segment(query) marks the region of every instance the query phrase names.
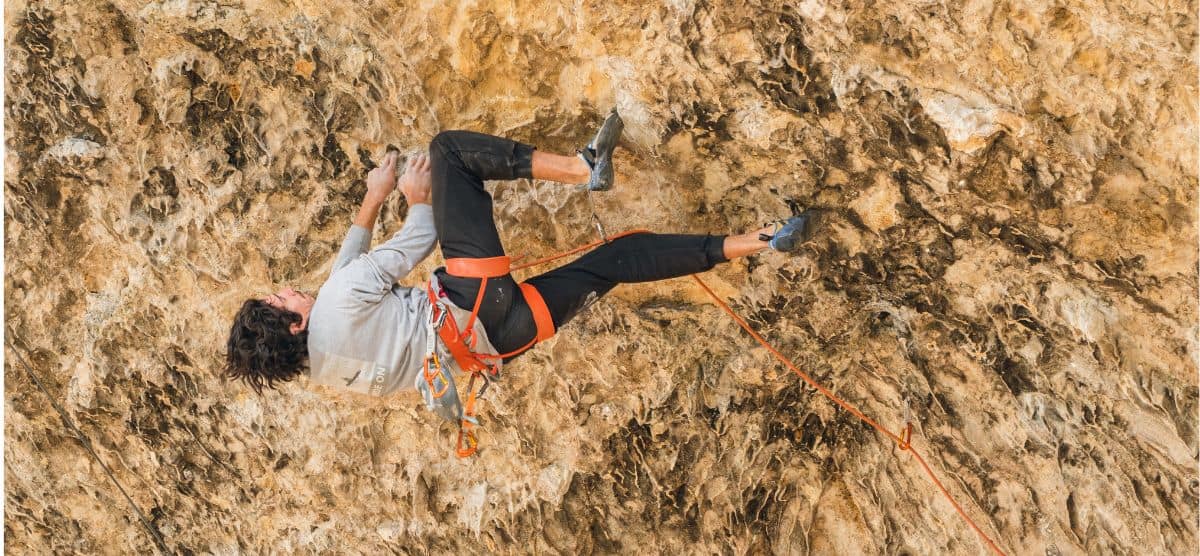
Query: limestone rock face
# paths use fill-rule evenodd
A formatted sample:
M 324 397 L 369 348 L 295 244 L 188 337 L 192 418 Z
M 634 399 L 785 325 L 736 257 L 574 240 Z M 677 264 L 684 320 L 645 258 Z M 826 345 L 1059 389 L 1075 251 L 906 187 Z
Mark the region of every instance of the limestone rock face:
M 581 147 L 612 105 L 627 121 L 613 192 L 592 195 L 606 228 L 721 233 L 749 230 L 810 205 L 840 209 L 828 234 L 796 255 L 767 253 L 718 267 L 704 278 L 798 365 L 893 431 L 912 420 L 915 446 L 982 528 L 1009 554 L 1197 553 L 1197 27 L 1193 2 L 772 2 L 274 2 L 6 1 L 5 318 L 11 348 L 5 349 L 5 546 L 17 553 L 141 553 L 156 542 L 112 481 L 73 435 L 15 357 L 21 353 L 171 551 L 182 553 L 748 553 L 979 554 L 988 550 L 903 452 L 779 367 L 687 279 L 620 287 L 510 367 L 483 406 L 482 450 L 468 462 L 453 457 L 453 428 L 423 409 L 416 394 L 365 400 L 294 383 L 260 397 L 219 377 L 229 323 L 242 300 L 287 285 L 317 291 L 365 190 L 363 177 L 389 144 L 416 153 L 440 130 L 462 128 L 506 135 L 554 153 Z M 577 187 L 521 180 L 492 183 L 497 224 L 511 254 L 547 255 L 593 239 L 589 201 Z M 399 228 L 407 209 L 395 198 L 374 230 L 378 242 Z M 441 260 L 437 253 L 403 283 L 417 286 Z

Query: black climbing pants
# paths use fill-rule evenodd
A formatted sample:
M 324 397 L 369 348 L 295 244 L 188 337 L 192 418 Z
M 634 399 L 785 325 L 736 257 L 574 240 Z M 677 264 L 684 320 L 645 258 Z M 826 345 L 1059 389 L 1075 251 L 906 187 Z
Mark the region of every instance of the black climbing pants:
M 491 196 L 484 188 L 484 180 L 531 178 L 534 147 L 503 138 L 467 131 L 445 131 L 434 137 L 429 150 L 432 169 L 432 201 L 435 224 L 444 258 L 489 258 L 505 255 L 493 217 Z M 529 279 L 544 299 L 557 330 L 592 302 L 607 293 L 618 284 L 662 280 L 705 271 L 726 260 L 723 253 L 724 236 L 643 233 L 623 237 L 598 247 L 570 263 Z M 490 278 L 478 316 L 493 346 L 502 354 L 520 348 L 536 336 L 536 326 L 531 312 L 512 275 Z M 451 276 L 440 267 L 435 272 L 450 300 L 461 308 L 473 308 L 482 279 Z

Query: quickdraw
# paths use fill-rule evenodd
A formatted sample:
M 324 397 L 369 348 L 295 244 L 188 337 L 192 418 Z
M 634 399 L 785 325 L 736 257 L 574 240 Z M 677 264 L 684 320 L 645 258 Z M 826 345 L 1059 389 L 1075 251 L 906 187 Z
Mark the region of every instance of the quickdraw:
M 441 398 L 449 388 L 450 384 L 436 349 L 437 336 L 434 332 L 428 335 L 426 354 L 423 363 L 423 376 L 434 398 Z M 448 311 L 441 310 L 435 305 L 429 328 L 431 332 L 437 331 L 444 324 Z

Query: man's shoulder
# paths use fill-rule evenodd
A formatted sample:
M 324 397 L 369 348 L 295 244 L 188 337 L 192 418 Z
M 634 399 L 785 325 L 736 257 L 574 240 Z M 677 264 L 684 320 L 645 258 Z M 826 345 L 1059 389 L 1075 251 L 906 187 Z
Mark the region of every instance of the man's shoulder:
M 386 288 L 380 284 L 361 284 L 349 274 L 342 274 L 338 271 L 331 275 L 320 288 L 313 308 L 313 312 L 335 312 L 358 311 L 365 305 L 374 306 L 390 297 L 402 302 L 419 306 L 430 306 L 425 283 L 419 283 L 413 286 L 408 286 L 395 283 Z
M 331 268 L 330 273 L 326 280 L 326 284 L 340 274 L 345 274 L 348 272 L 355 272 L 356 267 L 360 272 L 363 264 L 369 264 L 363 260 L 368 258 L 366 253 L 360 253 L 345 260 L 340 259 L 335 260 Z

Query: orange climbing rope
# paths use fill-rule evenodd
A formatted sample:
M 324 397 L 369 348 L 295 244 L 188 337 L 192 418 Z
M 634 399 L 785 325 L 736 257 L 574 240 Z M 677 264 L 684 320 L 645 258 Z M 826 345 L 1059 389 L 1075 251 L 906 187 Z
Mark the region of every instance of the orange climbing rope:
M 922 467 L 927 475 L 959 514 L 997 554 L 1005 555 L 993 541 L 967 514 L 935 475 L 919 452 L 911 446 L 912 428 L 911 423 L 906 423 L 904 431 L 898 435 L 879 424 L 845 401 L 825 388 L 797 367 L 758 334 L 705 284 L 697 275 L 690 275 L 717 303 L 730 316 L 748 333 L 767 349 L 781 362 L 828 399 L 846 410 L 881 433 L 895 441 L 902 451 L 909 451 Z
M 911 444 L 912 434 L 912 424 L 907 422 L 901 434 L 897 434 L 878 423 L 824 387 L 810 376 L 801 370 L 750 327 L 748 323 L 734 312 L 726 303 L 695 274 L 690 275 L 714 301 L 749 334 L 771 353 L 777 359 L 825 397 L 895 442 L 901 450 L 911 453 L 929 478 L 958 513 L 986 543 L 994 552 L 1002 556 L 1005 554 L 995 543 L 971 518 L 937 477 L 921 455 Z M 520 270 L 562 258 L 591 248 L 618 238 L 637 233 L 648 233 L 648 229 L 628 231 L 583 245 L 573 249 L 518 266 L 512 267 L 512 271 Z

